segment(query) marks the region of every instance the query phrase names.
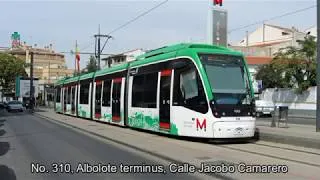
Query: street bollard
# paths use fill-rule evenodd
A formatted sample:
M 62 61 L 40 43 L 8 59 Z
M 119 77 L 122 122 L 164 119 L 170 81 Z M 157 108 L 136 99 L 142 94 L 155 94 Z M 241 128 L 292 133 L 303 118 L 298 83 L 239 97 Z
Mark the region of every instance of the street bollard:
M 285 123 L 285 127 L 288 128 L 288 106 L 280 106 L 279 109 L 278 123 L 278 127 L 280 127 L 280 122 L 284 122 Z
M 274 106 L 274 110 L 272 114 L 272 118 L 271 127 L 276 127 L 276 119 L 274 119 L 278 116 L 276 116 L 277 106 Z

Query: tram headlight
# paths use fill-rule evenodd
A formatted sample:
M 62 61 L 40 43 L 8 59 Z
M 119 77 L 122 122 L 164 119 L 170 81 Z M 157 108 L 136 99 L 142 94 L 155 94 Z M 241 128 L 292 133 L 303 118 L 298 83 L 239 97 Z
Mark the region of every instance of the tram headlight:
M 219 118 L 222 116 L 216 111 L 213 112 L 214 117 Z

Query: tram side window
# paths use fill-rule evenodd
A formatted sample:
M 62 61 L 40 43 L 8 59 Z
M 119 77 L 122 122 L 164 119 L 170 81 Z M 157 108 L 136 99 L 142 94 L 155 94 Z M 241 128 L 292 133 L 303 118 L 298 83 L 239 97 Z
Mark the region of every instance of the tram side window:
M 62 88 L 64 89 L 64 103 L 67 103 L 67 96 L 68 96 L 67 92 L 67 88 L 66 87 Z
M 90 84 L 88 83 L 83 83 L 85 84 L 81 84 L 80 87 L 80 104 L 88 104 L 89 102 L 89 90 Z
M 111 85 L 111 80 L 105 80 L 104 82 L 103 91 L 103 95 L 102 106 L 105 106 L 110 107 L 110 101 Z
M 56 102 L 59 103 L 62 101 L 60 100 L 61 98 L 60 99 L 61 95 L 60 92 L 61 94 L 61 88 L 57 88 L 56 91 Z
M 189 69 L 191 70 L 185 71 L 187 72 L 182 72 L 180 75 L 180 91 L 182 92 L 182 96 L 184 99 L 185 100 L 189 100 L 198 96 L 199 95 L 199 91 L 198 86 L 196 74 L 195 70 Z
M 68 99 L 67 104 L 71 104 L 71 97 L 72 99 L 71 94 L 71 87 L 69 85 L 68 90 Z
M 198 112 L 205 113 L 208 111 L 208 107 L 205 94 L 204 91 L 199 75 L 197 71 L 194 67 L 187 67 L 189 68 L 179 69 L 174 70 L 176 71 L 174 79 L 174 92 L 173 105 L 183 106 L 189 109 L 194 110 Z
M 154 72 L 156 73 L 145 74 L 136 76 L 133 77 L 132 96 L 132 107 L 152 108 L 156 108 L 157 93 L 158 77 L 158 72 Z

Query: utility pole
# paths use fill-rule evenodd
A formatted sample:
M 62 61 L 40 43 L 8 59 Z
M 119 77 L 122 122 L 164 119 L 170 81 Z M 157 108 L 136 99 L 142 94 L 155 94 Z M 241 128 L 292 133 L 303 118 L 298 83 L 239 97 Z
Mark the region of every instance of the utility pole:
M 50 68 L 51 64 L 50 60 L 49 59 L 48 72 L 48 84 L 52 83 L 51 82 L 51 80 L 50 75 L 51 77 L 50 72 L 51 74 L 50 70 L 51 66 Z
M 100 70 L 100 56 L 101 52 L 100 41 L 101 43 L 100 38 L 100 26 L 99 24 L 98 37 L 98 55 L 97 53 L 98 57 L 98 70 Z
M 265 41 L 265 22 L 263 22 L 263 44 Z
M 250 32 L 246 31 L 246 52 L 248 56 L 249 54 L 249 33 Z
M 320 132 L 320 48 L 320 43 L 319 39 L 320 29 L 319 30 L 320 22 L 320 15 L 319 2 L 317 2 L 317 77 L 317 102 L 316 119 L 316 132 Z
M 30 101 L 31 111 L 35 110 L 34 109 L 34 95 L 33 80 L 33 67 L 34 57 L 34 53 L 32 52 L 30 53 L 31 57 L 30 70 Z
M 99 71 L 101 67 L 100 65 L 101 57 L 100 57 L 105 45 L 108 40 L 112 38 L 112 36 L 103 34 L 100 33 L 100 26 L 99 24 L 98 34 L 96 34 L 94 35 L 95 39 L 95 57 L 97 58 L 98 64 L 97 62 L 98 69 Z M 104 45 L 101 50 L 101 38 L 107 38 L 107 39 Z

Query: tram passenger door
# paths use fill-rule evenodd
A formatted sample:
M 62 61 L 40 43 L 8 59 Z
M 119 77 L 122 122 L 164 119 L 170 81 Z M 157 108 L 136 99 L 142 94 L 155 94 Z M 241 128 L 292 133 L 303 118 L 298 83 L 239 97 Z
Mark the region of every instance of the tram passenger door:
M 101 117 L 101 95 L 102 85 L 102 81 L 96 81 L 95 99 L 95 118 L 100 119 Z
M 75 90 L 76 86 L 72 86 L 71 89 L 71 113 L 74 114 L 75 114 Z
M 120 115 L 121 99 L 120 94 L 121 96 L 121 90 L 122 78 L 116 78 L 118 79 L 113 79 L 112 97 L 112 121 L 115 122 L 119 122 L 121 119 Z
M 67 98 L 68 94 L 68 88 L 66 87 L 63 88 L 64 93 L 63 104 L 64 102 L 63 107 L 63 112 L 65 113 L 66 112 L 67 104 L 67 100 L 68 96 Z
M 160 86 L 160 91 L 159 106 L 160 104 L 159 111 L 159 126 L 160 130 L 170 131 L 170 93 L 171 81 L 172 71 L 170 68 L 169 70 L 165 70 L 161 71 Z

